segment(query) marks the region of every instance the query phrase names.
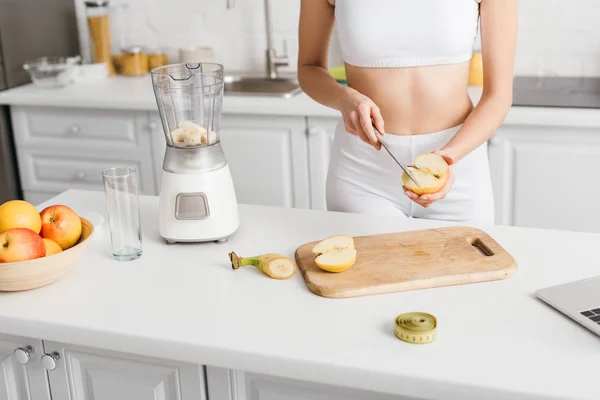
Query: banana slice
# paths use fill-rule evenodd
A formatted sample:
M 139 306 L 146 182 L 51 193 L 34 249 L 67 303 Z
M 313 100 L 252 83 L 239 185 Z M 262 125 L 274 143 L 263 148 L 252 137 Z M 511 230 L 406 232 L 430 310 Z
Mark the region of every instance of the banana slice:
M 195 132 L 191 133 L 187 132 L 185 136 L 185 140 L 184 141 L 185 145 L 192 146 L 200 145 L 202 140 L 202 134 L 199 132 Z
M 185 142 L 185 138 L 186 134 L 184 130 L 180 128 L 178 128 L 171 132 L 171 136 L 174 143 L 178 143 L 180 144 Z
M 206 129 L 205 129 L 201 126 L 194 123 L 190 121 L 180 121 L 177 127 L 183 130 L 187 133 L 206 133 Z

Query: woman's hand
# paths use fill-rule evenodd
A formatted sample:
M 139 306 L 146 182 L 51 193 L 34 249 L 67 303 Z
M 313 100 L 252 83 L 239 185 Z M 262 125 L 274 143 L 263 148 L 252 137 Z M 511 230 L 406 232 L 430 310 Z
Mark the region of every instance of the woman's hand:
M 445 198 L 450 191 L 455 179 L 451 166 L 454 164 L 454 158 L 452 157 L 443 150 L 433 152 L 443 157 L 448 164 L 449 165 L 448 178 L 444 186 L 438 192 L 431 194 L 426 194 L 420 196 L 411 191 L 404 186 L 403 187 L 405 195 L 418 204 L 425 208 L 431 206 L 434 202 Z
M 373 146 L 379 151 L 381 147 L 373 128 L 373 122 L 381 134 L 384 134 L 384 123 L 379 109 L 372 100 L 365 96 L 355 90 L 349 88 L 342 96 L 340 100 L 340 109 L 347 132 L 358 136 L 364 142 Z

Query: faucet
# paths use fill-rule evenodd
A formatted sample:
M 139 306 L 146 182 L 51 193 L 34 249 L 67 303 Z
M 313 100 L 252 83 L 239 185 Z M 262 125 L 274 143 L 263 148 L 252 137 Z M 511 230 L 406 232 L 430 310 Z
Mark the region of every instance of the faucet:
M 264 0 L 265 21 L 267 42 L 266 57 L 266 62 L 267 76 L 272 79 L 277 79 L 278 75 L 277 68 L 281 66 L 289 66 L 289 61 L 287 53 L 287 44 L 284 40 L 284 55 L 277 55 L 273 43 L 272 37 L 273 33 L 270 4 L 270 0 Z
M 277 79 L 278 75 L 277 68 L 290 65 L 287 53 L 287 44 L 284 40 L 284 55 L 279 55 L 277 54 L 273 44 L 273 38 L 272 40 L 273 32 L 271 14 L 270 0 L 264 0 L 265 23 L 267 43 L 266 56 L 266 67 L 267 77 L 271 79 Z M 235 7 L 235 0 L 227 0 L 227 9 L 231 9 Z

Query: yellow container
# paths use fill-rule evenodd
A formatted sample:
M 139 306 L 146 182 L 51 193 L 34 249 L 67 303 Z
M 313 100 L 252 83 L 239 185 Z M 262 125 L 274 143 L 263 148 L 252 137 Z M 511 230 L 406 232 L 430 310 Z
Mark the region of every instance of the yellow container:
M 475 52 L 472 57 L 470 63 L 469 86 L 483 86 L 483 67 L 482 54 L 479 52 Z
M 108 2 L 104 0 L 99 0 L 95 1 L 90 1 L 86 2 L 87 21 L 92 45 L 93 63 L 106 63 L 108 66 L 109 75 L 115 75 L 115 69 L 111 59 L 111 26 L 108 8 Z
M 148 68 L 150 71 L 155 68 L 167 65 L 168 63 L 168 58 L 166 54 L 162 52 L 158 51 L 154 51 L 152 52 L 148 52 Z
M 146 54 L 140 46 L 134 46 L 129 48 L 124 49 L 121 57 L 119 69 L 121 75 L 130 76 L 139 76 L 147 74 L 149 72 L 148 68 L 149 64 L 148 62 L 148 58 Z

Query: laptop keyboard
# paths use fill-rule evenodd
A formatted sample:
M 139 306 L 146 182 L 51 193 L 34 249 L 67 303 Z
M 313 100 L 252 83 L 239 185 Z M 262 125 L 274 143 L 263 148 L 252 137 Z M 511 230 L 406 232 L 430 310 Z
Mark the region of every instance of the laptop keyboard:
M 586 317 L 600 325 L 600 308 L 597 308 L 589 310 L 580 312 L 582 315 Z

